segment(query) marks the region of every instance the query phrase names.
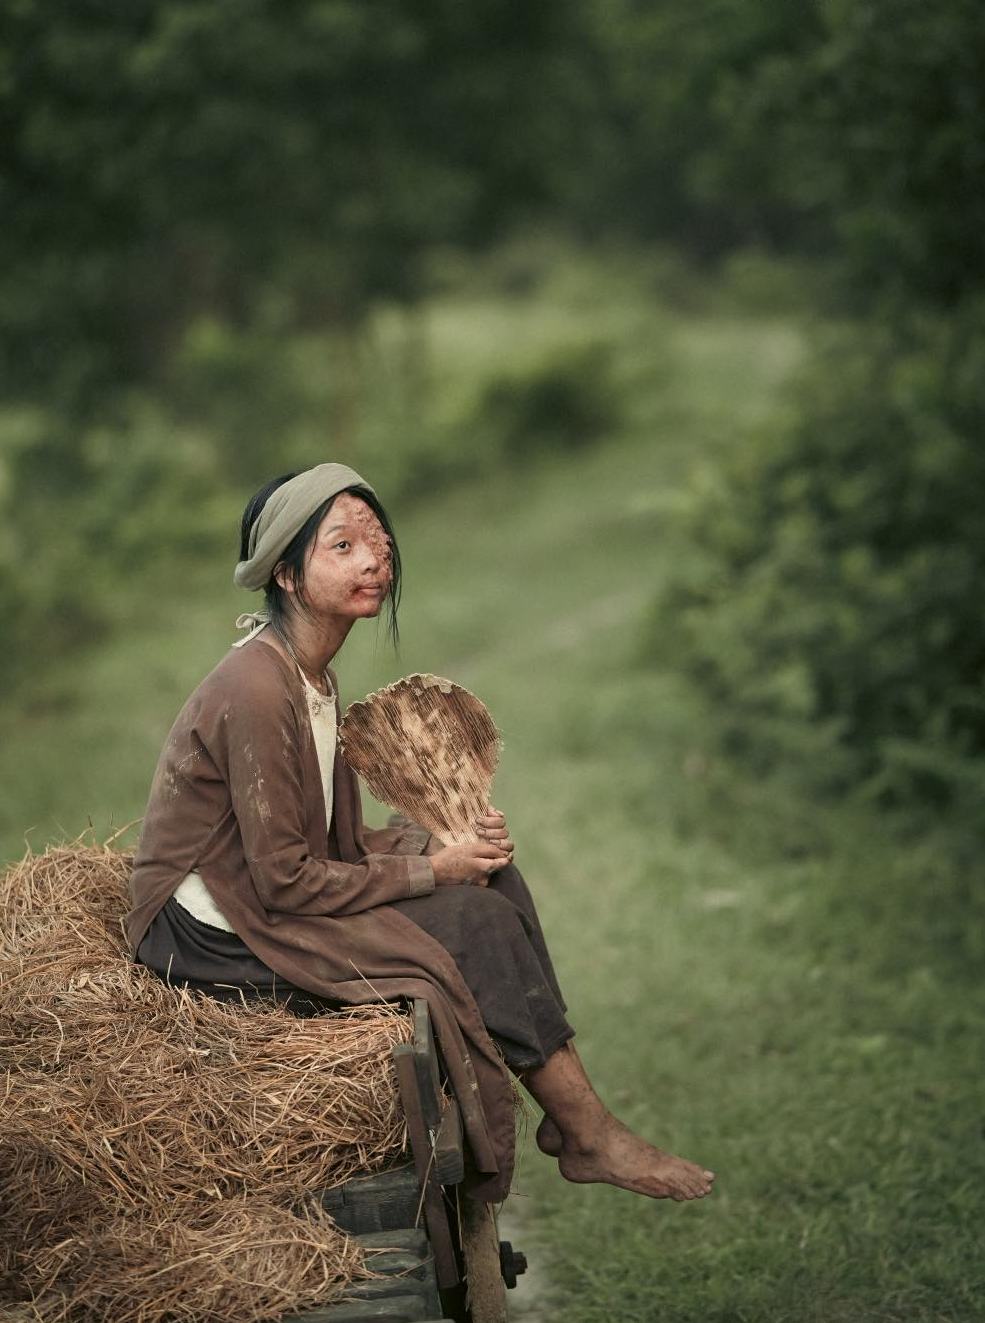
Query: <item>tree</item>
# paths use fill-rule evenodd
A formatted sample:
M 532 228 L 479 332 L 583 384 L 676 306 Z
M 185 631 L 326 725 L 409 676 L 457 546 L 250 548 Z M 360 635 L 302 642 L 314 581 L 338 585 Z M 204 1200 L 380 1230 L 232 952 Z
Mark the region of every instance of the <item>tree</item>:
M 156 379 L 189 321 L 206 309 L 243 326 L 274 296 L 297 324 L 353 321 L 373 296 L 411 297 L 418 278 L 417 257 L 428 244 L 487 240 L 511 215 L 544 197 L 545 163 L 570 130 L 575 81 L 565 74 L 565 62 L 579 57 L 579 26 L 561 0 L 529 5 L 516 0 L 422 3 L 412 0 L 81 0 L 71 7 L 21 0 L 6 6 L 0 24 L 5 67 L 0 94 L 0 182 L 4 206 L 5 273 L 0 285 L 0 352 L 7 391 L 24 398 L 57 398 L 74 409 L 104 408 L 111 388 Z

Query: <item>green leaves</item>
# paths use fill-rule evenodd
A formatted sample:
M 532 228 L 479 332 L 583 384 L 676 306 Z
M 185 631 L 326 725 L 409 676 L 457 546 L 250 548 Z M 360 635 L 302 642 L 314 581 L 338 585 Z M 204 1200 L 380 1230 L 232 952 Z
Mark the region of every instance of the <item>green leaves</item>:
M 127 7 L 84 4 L 57 12 L 33 3 L 5 7 L 0 33 L 8 58 L 0 85 L 7 272 L 0 284 L 0 351 L 9 361 L 11 389 L 83 411 L 125 382 L 156 382 L 161 364 L 189 321 L 205 312 L 249 323 L 272 287 L 292 301 L 300 318 L 355 323 L 375 296 L 413 297 L 418 291 L 417 258 L 428 244 L 488 237 L 522 207 L 542 198 L 544 163 L 558 145 L 565 104 L 578 96 L 566 62 L 576 58 L 576 28 L 560 22 L 560 0 L 530 11 L 498 0 L 482 0 L 465 14 L 448 2 L 423 12 L 409 0 L 296 0 L 275 4 L 268 0 L 137 0 Z M 58 344 L 57 356 L 33 351 L 40 339 Z
M 844 333 L 807 375 L 799 390 L 800 416 L 792 432 L 752 439 L 692 510 L 684 534 L 701 552 L 702 573 L 677 574 L 657 608 L 651 650 L 675 631 L 678 660 L 726 706 L 746 745 L 778 753 L 776 733 L 786 722 L 787 748 L 797 745 L 799 722 L 828 724 L 833 738 L 855 753 L 855 775 L 869 776 L 882 793 L 947 797 L 980 778 L 961 759 L 985 760 L 985 619 L 980 606 L 980 586 L 985 576 L 985 535 L 979 513 L 985 458 L 975 440 L 985 425 L 985 354 L 978 331 L 982 306 L 974 300 L 952 321 L 918 319 L 892 335 L 867 328 Z

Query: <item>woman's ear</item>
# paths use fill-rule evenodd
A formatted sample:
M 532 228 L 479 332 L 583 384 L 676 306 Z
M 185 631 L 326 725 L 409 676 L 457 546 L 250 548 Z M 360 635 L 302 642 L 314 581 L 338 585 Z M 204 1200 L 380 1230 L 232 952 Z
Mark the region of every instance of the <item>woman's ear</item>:
M 296 589 L 293 576 L 283 562 L 276 564 L 273 572 L 273 576 L 275 581 L 282 590 L 289 593 L 294 593 Z

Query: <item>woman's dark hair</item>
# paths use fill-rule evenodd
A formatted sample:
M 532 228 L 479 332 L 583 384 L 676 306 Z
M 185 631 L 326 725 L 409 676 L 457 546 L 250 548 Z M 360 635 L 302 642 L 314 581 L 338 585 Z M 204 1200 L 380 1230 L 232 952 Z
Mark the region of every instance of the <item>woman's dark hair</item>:
M 401 593 L 401 558 L 390 519 L 377 497 L 365 488 L 356 486 L 344 489 L 366 503 L 379 520 L 390 540 L 392 578 L 385 600 L 388 608 L 388 632 L 395 650 L 399 645 L 397 614 Z M 319 525 L 336 498 L 332 496 L 315 510 L 285 549 L 277 564 L 283 565 L 296 587 L 299 607 L 304 610 L 304 574 L 306 555 L 316 536 Z M 292 472 L 273 479 L 258 491 L 247 504 L 241 522 L 240 560 L 249 559 L 249 540 L 251 530 L 272 493 L 298 474 Z M 284 632 L 287 594 L 272 575 L 265 588 L 265 604 L 270 613 L 271 623 L 279 632 Z

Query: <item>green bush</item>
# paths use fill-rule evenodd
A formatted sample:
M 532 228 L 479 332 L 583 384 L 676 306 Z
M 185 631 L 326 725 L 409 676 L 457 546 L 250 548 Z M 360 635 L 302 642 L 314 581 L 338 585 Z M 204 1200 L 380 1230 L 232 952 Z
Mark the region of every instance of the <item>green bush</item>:
M 592 443 L 616 427 L 619 420 L 618 398 L 612 382 L 611 348 L 606 344 L 598 342 L 556 349 L 548 356 L 532 363 L 523 370 L 495 376 L 485 387 L 477 408 L 476 429 L 490 444 L 512 458 L 522 458 L 533 453 L 575 450 Z
M 838 786 L 861 776 L 881 797 L 946 799 L 985 788 L 985 618 L 980 587 L 985 579 L 985 522 L 980 511 L 985 482 L 985 345 L 981 302 L 971 302 L 950 322 L 923 320 L 894 333 L 871 326 L 841 333 L 815 363 L 800 389 L 795 420 L 789 431 L 750 441 L 724 468 L 699 475 L 684 529 L 691 547 L 656 606 L 647 655 L 673 657 L 724 707 L 732 747 L 769 762 L 793 747 L 816 758 L 821 777 Z
M 5 622 L 4 646 L 0 651 L 0 682 L 7 693 L 30 677 L 38 678 L 53 659 L 68 654 L 81 657 L 83 649 L 130 615 L 136 603 L 164 587 L 170 588 L 189 565 L 228 542 L 230 563 L 234 560 L 233 515 L 220 504 L 214 454 L 197 433 L 176 429 L 158 407 L 135 397 L 113 422 L 74 430 L 64 420 L 40 410 L 7 411 L 0 419 L 0 609 Z

